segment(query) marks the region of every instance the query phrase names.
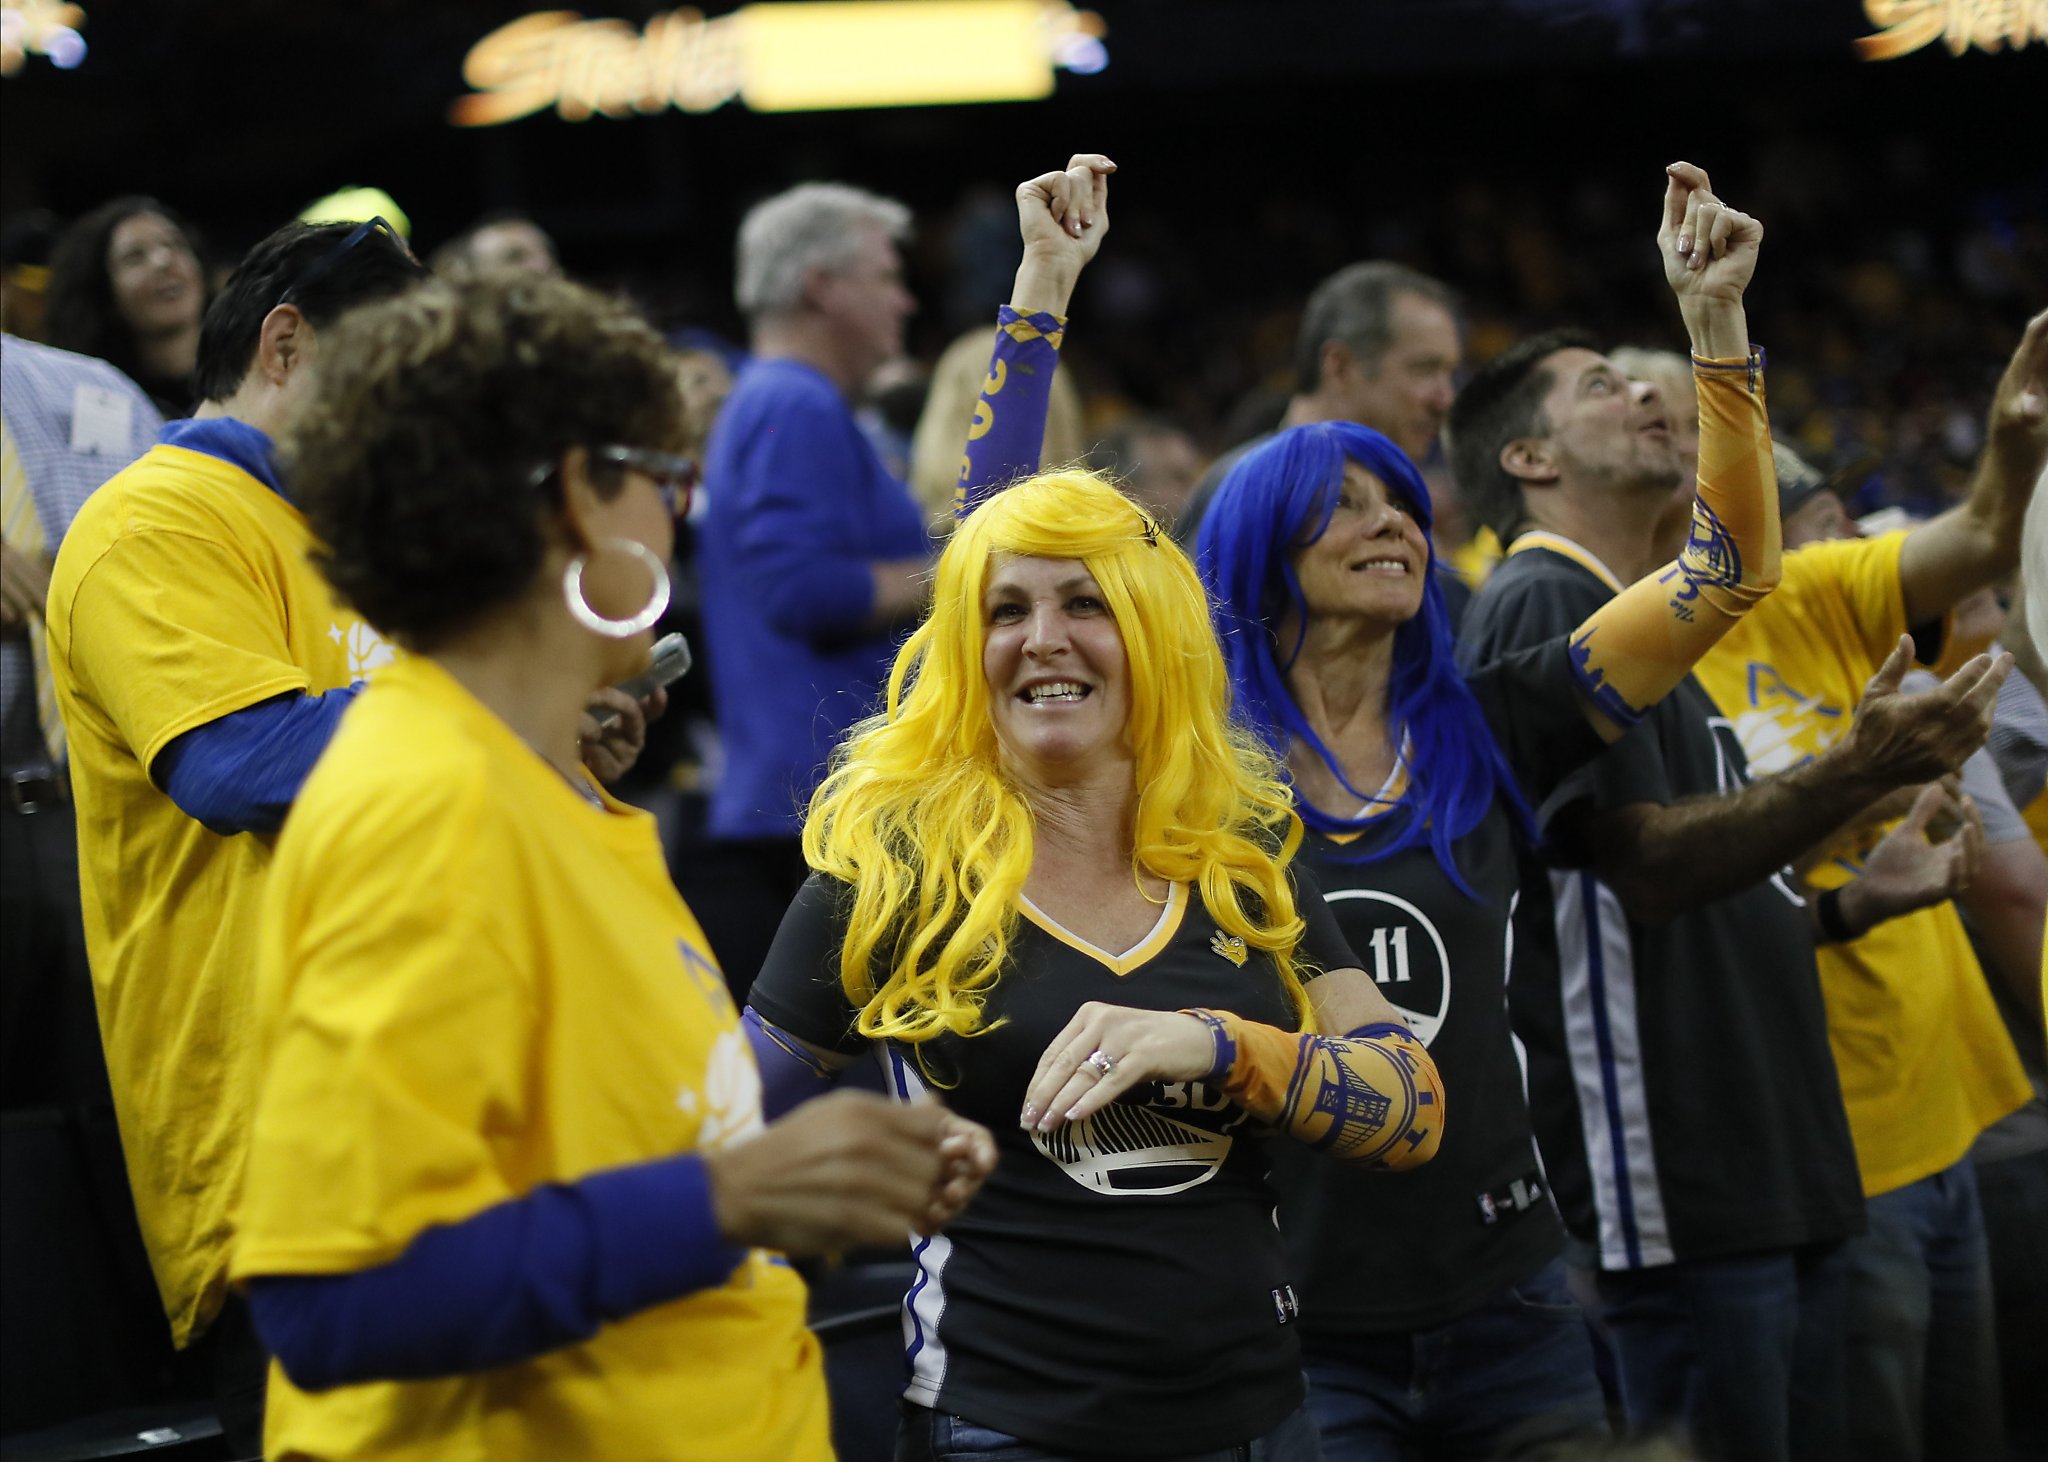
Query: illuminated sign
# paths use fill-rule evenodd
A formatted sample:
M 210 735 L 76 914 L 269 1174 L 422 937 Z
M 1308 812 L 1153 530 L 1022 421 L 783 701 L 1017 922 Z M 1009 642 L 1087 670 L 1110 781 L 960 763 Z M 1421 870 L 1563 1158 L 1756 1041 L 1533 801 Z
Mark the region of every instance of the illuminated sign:
M 2019 50 L 2036 41 L 2048 43 L 2048 0 L 1864 0 L 1865 15 L 1879 33 L 1854 40 L 1855 52 L 1867 62 L 1895 59 L 1941 41 L 1952 55 L 1959 56 L 1972 49 L 1995 53 L 2006 48 Z
M 40 54 L 61 69 L 73 69 L 83 61 L 88 47 L 79 32 L 85 24 L 85 13 L 79 6 L 54 0 L 0 0 L 0 76 L 14 76 L 21 71 L 27 54 Z
M 588 20 L 572 10 L 525 15 L 488 35 L 470 50 L 461 73 L 473 92 L 451 104 L 450 121 L 468 127 L 498 125 L 552 107 L 566 120 L 654 113 L 671 107 L 701 114 L 738 99 L 758 112 L 1042 99 L 1053 91 L 1055 66 L 1075 72 L 1100 71 L 1107 63 L 1102 19 L 1063 0 L 817 0 L 813 3 L 755 3 L 714 19 L 688 7 L 656 16 L 639 32 L 622 20 Z

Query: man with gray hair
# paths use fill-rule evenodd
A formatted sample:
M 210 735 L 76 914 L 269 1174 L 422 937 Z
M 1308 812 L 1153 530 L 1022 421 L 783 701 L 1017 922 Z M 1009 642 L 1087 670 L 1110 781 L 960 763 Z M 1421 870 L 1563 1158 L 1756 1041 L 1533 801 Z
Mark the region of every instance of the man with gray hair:
M 1342 268 L 1319 284 L 1306 303 L 1296 345 L 1297 388 L 1278 429 L 1325 421 L 1351 421 L 1381 431 L 1419 465 L 1426 460 L 1452 402 L 1461 348 L 1454 312 L 1456 297 L 1446 285 L 1403 264 L 1368 260 Z M 1174 530 L 1181 542 L 1192 548 L 1204 512 L 1228 471 L 1270 432 L 1227 453 L 1214 464 L 1190 500 Z
M 897 252 L 911 219 L 903 205 L 845 185 L 810 182 L 757 204 L 741 223 L 736 258 L 736 301 L 750 322 L 754 358 L 739 374 L 709 441 L 705 474 L 707 507 L 697 538 L 705 643 L 726 765 L 709 803 L 708 832 L 719 847 L 720 897 L 702 902 L 707 935 L 737 988 L 750 981 L 806 871 L 800 845 L 802 813 L 832 746 L 874 703 L 898 635 L 921 607 L 930 551 L 923 514 L 904 483 L 891 474 L 855 421 L 853 406 L 878 366 L 902 353 L 905 321 L 914 308 Z

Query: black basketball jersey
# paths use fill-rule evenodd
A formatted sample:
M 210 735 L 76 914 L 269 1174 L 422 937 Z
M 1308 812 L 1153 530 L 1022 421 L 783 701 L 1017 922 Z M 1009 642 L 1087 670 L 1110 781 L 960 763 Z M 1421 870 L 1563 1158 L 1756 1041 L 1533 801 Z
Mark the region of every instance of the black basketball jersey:
M 1153 933 L 1120 958 L 1094 948 L 1028 905 L 1022 909 L 1009 963 L 987 997 L 984 1034 L 883 1049 L 893 1088 L 906 1099 L 924 1090 L 995 1133 L 1001 1160 L 981 1192 L 942 1235 L 915 1242 L 918 1277 L 905 1302 L 907 1397 L 1044 1445 L 1139 1458 L 1227 1446 L 1268 1432 L 1303 1402 L 1294 1283 L 1274 1221 L 1268 1143 L 1221 1091 L 1202 1081 L 1141 1086 L 1088 1121 L 1040 1134 L 1019 1129 L 1019 1108 L 1040 1055 L 1083 1003 L 1095 999 L 1143 1009 L 1217 1008 L 1287 1030 L 1298 1026 L 1271 959 L 1224 936 L 1195 890 L 1176 885 Z M 838 978 L 848 892 L 815 875 L 789 911 L 751 996 L 762 1018 L 810 1042 L 849 1053 L 865 1049 Z M 1296 878 L 1307 931 L 1298 958 L 1322 970 L 1356 965 L 1309 878 Z
M 1517 978 L 1512 994 L 1513 1022 L 1527 1049 L 1538 1132 L 1557 1198 L 1581 1260 L 1610 1270 L 1835 1241 L 1863 1227 L 1860 1182 L 1832 1054 L 1806 913 L 1780 875 L 1652 927 L 1630 920 L 1615 893 L 1586 870 L 1553 871 L 1546 887 L 1527 890 L 1516 921 L 1525 930 L 1538 920 L 1554 928 L 1560 958 L 1546 979 Z M 1749 777 L 1741 745 L 1696 680 L 1688 677 L 1622 738 L 1564 782 L 1549 800 L 1554 810 L 1583 800 L 1601 809 L 1739 792 Z M 1562 547 L 1522 547 L 1497 568 L 1476 601 L 1460 642 L 1461 662 L 1482 665 L 1525 644 L 1566 633 L 1614 595 L 1613 581 L 1579 546 L 1549 538 Z
M 1543 878 L 1498 798 L 1483 820 L 1454 844 L 1454 860 L 1471 893 L 1458 889 L 1427 845 L 1360 862 L 1360 842 L 1310 834 L 1304 850 L 1348 944 L 1436 1061 L 1446 1093 L 1445 1133 L 1435 1158 L 1415 1170 L 1391 1174 L 1354 1170 L 1275 1148 L 1282 1227 L 1299 1268 L 1303 1332 L 1312 1337 L 1419 1329 L 1444 1323 L 1557 1256 L 1563 1237 L 1537 1158 L 1523 1075 L 1506 1009 L 1508 983 L 1556 957 L 1550 938 L 1515 940 L 1511 918 L 1524 877 Z M 1579 707 L 1563 638 L 1481 669 L 1468 681 L 1527 798 L 1539 802 L 1556 780 L 1604 746 Z

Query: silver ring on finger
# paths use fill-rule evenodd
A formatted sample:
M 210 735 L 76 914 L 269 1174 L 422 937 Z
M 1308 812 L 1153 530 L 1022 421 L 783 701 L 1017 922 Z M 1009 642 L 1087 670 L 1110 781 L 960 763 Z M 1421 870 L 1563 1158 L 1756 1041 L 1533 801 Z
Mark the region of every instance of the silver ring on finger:
M 1116 1058 L 1109 1056 L 1099 1048 L 1088 1056 L 1083 1065 L 1093 1069 L 1099 1078 L 1107 1077 L 1113 1072 L 1116 1062 Z

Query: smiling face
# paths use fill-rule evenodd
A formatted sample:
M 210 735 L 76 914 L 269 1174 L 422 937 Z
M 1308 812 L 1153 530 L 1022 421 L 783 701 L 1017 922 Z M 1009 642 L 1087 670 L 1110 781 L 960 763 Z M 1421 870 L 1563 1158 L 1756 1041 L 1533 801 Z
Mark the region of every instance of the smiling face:
M 1294 566 L 1309 614 L 1314 618 L 1358 617 L 1392 628 L 1411 620 L 1421 608 L 1429 562 L 1428 539 L 1412 511 L 1380 478 L 1356 462 L 1347 460 L 1337 504 L 1322 535 L 1294 552 Z
M 200 266 L 181 230 L 159 214 L 136 213 L 118 223 L 109 238 L 106 265 L 112 293 L 119 314 L 136 336 L 149 337 L 196 326 L 204 304 Z
M 1649 382 L 1629 382 L 1602 354 L 1574 347 L 1548 356 L 1543 364 L 1553 381 L 1543 407 L 1550 428 L 1548 443 L 1562 482 L 1660 493 L 1670 491 L 1681 479 L 1680 454 L 1660 392 Z
M 1052 782 L 1070 782 L 1129 760 L 1123 739 L 1130 706 L 1128 662 L 1120 630 L 1091 572 L 1078 560 L 1002 555 L 993 561 L 983 598 L 984 627 L 983 666 L 995 730 L 1005 755 L 1029 775 Z

